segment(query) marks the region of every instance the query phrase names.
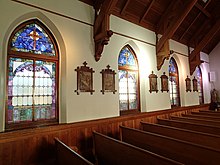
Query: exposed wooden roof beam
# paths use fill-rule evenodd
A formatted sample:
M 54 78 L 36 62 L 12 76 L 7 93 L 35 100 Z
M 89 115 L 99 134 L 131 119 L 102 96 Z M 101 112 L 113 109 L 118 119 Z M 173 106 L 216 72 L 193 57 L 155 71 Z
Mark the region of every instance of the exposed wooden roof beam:
M 121 15 L 123 15 L 124 17 L 126 9 L 130 1 L 131 0 L 127 0 L 124 6 L 121 11 Z
M 215 35 L 220 29 L 220 19 L 218 19 L 215 24 L 214 24 L 210 30 L 203 38 L 195 48 L 192 52 L 189 57 L 190 69 L 190 74 L 192 75 L 197 65 L 198 66 L 200 63 L 200 53 L 205 46 L 210 42 Z
M 149 12 L 151 8 L 155 1 L 156 0 L 152 0 L 149 5 L 148 8 L 147 6 L 144 14 L 139 21 L 139 23 L 141 23 L 147 15 Z
M 171 38 L 181 24 L 185 18 L 191 10 L 193 7 L 197 2 L 197 0 L 190 0 L 186 5 L 179 9 L 180 11 L 178 15 L 171 23 L 171 24 L 160 39 L 157 45 L 157 52 L 159 52 L 163 46 L 166 41 Z
M 191 23 L 184 32 L 181 36 L 179 40 L 183 40 L 182 39 L 189 30 L 191 27 L 196 21 L 199 17 L 201 15 L 202 11 L 199 12 L 199 13 Z M 204 8 L 206 8 L 209 4 L 211 1 L 212 0 L 210 0 L 205 4 Z
M 199 4 L 197 2 L 195 6 L 204 14 L 209 18 L 211 18 L 212 17 L 210 13 L 208 12 L 206 11 L 208 10 L 206 10 Z M 207 3 L 209 3 L 208 1 Z
M 100 58 L 104 48 L 104 45 L 107 45 L 109 40 L 113 33 L 109 28 L 109 25 L 110 15 L 117 1 L 118 0 L 97 0 L 94 7 L 96 16 L 95 14 L 94 31 L 94 36 L 93 36 L 95 44 L 95 60 L 98 61 L 99 61 Z

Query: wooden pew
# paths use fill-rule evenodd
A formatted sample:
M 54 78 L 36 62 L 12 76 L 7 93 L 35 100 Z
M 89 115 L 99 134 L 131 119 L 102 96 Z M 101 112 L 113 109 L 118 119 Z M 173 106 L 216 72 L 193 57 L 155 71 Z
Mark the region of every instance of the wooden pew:
M 183 117 L 186 117 L 200 119 L 211 120 L 216 121 L 220 121 L 220 117 L 216 116 L 218 117 L 214 116 L 210 116 L 197 114 L 182 114 Z
M 219 109 L 218 111 L 210 110 L 199 110 L 199 112 L 205 112 L 218 113 L 220 114 L 220 113 Z
M 200 111 L 198 112 L 191 112 L 191 114 L 203 115 L 207 116 L 211 116 L 220 117 L 220 112 L 204 111 Z
M 190 142 L 197 144 L 202 145 L 220 150 L 220 136 L 211 134 L 194 131 L 190 130 L 173 127 L 162 125 L 144 122 L 141 122 L 141 126 L 143 131 L 145 131 L 162 135 L 178 139 Z
M 209 120 L 201 119 L 191 118 L 187 117 L 183 117 L 173 116 L 171 114 L 170 119 L 173 120 L 184 121 L 193 123 L 198 124 L 205 124 L 203 125 L 213 126 L 220 127 L 220 121 Z
M 216 135 L 220 135 L 220 127 L 204 125 L 205 124 L 197 124 L 189 122 L 178 121 L 176 120 L 162 119 L 158 118 L 158 120 L 157 118 L 158 124 L 170 126 L 179 128 L 191 130 L 201 132 L 203 132 Z
M 93 165 L 93 164 L 84 158 L 76 152 L 62 142 L 57 138 L 54 138 L 56 147 L 57 157 L 57 164 L 60 165 L 75 165 L 73 164 L 79 165 L 77 164 L 82 165 Z
M 153 153 L 142 149 L 137 147 L 130 144 L 125 143 L 96 132 L 93 132 L 93 136 L 95 152 L 96 159 L 98 164 L 101 165 L 128 165 L 132 164 L 143 165 L 147 165 L 154 164 L 163 165 L 182 164 L 172 160 L 164 157 Z
M 218 150 L 214 149 L 188 142 L 164 136 L 157 134 L 146 132 L 136 129 L 121 126 L 121 131 L 122 141 L 135 145 L 142 148 L 153 152 L 164 156 L 177 161 L 185 164 L 190 165 L 201 164 L 199 165 L 205 164 L 214 165 L 219 164 L 220 160 L 220 150 Z

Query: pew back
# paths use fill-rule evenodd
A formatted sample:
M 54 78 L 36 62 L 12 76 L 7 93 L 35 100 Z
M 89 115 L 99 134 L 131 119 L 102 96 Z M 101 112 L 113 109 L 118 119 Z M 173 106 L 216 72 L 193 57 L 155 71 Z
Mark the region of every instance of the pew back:
M 182 114 L 183 117 L 185 117 L 199 119 L 211 120 L 216 121 L 220 121 L 220 117 L 213 116 L 201 115 L 199 113 L 197 114 Z
M 220 112 L 204 111 L 200 111 L 198 112 L 191 112 L 191 114 L 197 114 L 201 115 L 210 116 L 220 117 Z
M 95 132 L 93 132 L 95 153 L 96 158 L 99 165 L 124 165 L 133 164 L 144 165 L 157 164 L 164 165 L 181 164 L 177 162 L 164 157 L 142 149 L 134 146 L 109 137 L 99 133 Z
M 220 121 L 212 120 L 201 119 L 195 118 L 185 117 L 171 116 L 170 115 L 171 120 L 173 120 L 184 121 L 193 123 L 198 124 L 202 124 L 210 126 L 213 126 L 220 127 Z
M 87 160 L 80 155 L 69 147 L 62 142 L 57 138 L 53 139 L 55 140 L 56 149 L 57 153 L 57 164 L 62 165 L 71 165 L 75 164 L 84 165 L 92 165 L 92 163 Z
M 209 147 L 217 149 L 220 149 L 220 136 L 216 135 L 199 132 L 190 130 L 173 127 L 162 125 L 144 122 L 141 122 L 142 129 L 145 131 L 162 135 L 178 139 L 191 142 L 197 144 L 203 145 Z
M 174 120 L 162 119 L 158 118 L 158 120 L 157 118 L 158 124 L 170 126 L 179 128 L 191 130 L 201 132 L 217 135 L 220 135 L 220 128 L 215 126 L 209 126 L 202 124 L 197 124 L 189 122 L 180 121 Z
M 219 163 L 220 161 L 220 150 L 217 150 L 187 142 L 164 136 L 157 134 L 146 132 L 139 130 L 131 128 L 129 128 L 121 126 L 122 138 L 123 141 L 142 148 L 164 156 L 182 163 L 190 165 L 201 164 L 207 164 L 212 165 L 210 164 L 216 165 L 218 161 Z

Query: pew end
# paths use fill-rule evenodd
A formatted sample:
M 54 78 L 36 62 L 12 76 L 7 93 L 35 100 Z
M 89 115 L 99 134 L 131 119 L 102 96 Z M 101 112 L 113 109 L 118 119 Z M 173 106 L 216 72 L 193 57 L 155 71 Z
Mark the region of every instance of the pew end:
M 70 147 L 65 144 L 57 138 L 55 136 L 54 141 L 55 139 L 56 153 L 56 159 L 57 157 L 56 163 L 59 165 L 71 165 L 75 164 L 86 165 L 92 165 L 94 164 L 90 162 L 75 151 Z

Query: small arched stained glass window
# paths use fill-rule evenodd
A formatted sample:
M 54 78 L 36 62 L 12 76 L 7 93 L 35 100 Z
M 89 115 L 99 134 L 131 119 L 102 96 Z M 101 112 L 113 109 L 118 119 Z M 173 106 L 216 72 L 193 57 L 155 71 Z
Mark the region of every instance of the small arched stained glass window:
M 135 69 L 138 69 L 137 64 L 137 62 L 129 47 L 124 47 L 121 51 L 119 55 L 118 62 L 118 66 L 121 67 L 127 67 Z
M 39 25 L 35 23 L 30 23 L 32 24 L 28 24 L 23 27 L 14 34 L 14 36 L 11 41 L 11 50 L 15 51 L 28 52 L 36 54 L 45 54 L 51 56 L 55 56 L 55 51 L 54 46 L 51 40 L 47 34 Z
M 134 51 L 129 47 L 131 46 L 126 45 L 120 52 L 118 59 L 118 67 L 119 71 L 118 76 L 119 74 L 119 108 L 122 113 L 125 112 L 129 112 L 127 113 L 139 111 L 139 86 L 138 71 L 138 67 L 137 60 L 135 56 Z
M 178 68 L 175 60 L 173 59 L 175 58 L 171 58 L 169 62 L 169 85 L 170 99 L 171 107 L 172 107 L 180 106 L 180 102 L 179 85 L 179 81 Z
M 203 87 L 202 75 L 201 68 L 198 66 L 196 69 L 196 77 L 198 85 L 199 100 L 200 105 L 201 104 L 204 104 Z

